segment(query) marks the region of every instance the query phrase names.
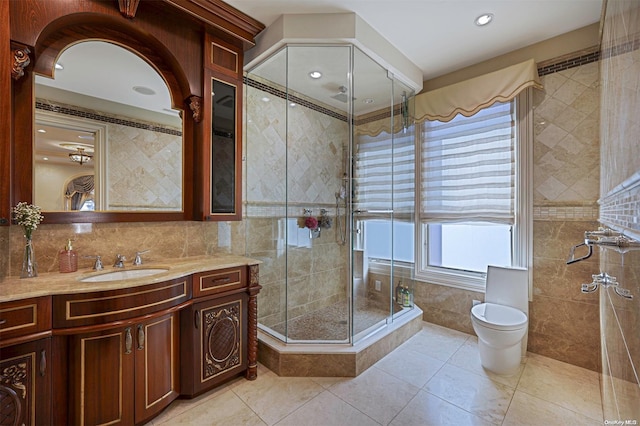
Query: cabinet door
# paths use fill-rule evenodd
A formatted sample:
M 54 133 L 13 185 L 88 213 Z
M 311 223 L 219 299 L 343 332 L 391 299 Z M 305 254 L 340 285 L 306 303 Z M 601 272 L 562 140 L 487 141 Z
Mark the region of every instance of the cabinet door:
M 120 424 L 129 425 L 134 423 L 134 360 L 135 354 L 134 339 L 135 327 L 118 328 L 98 332 L 75 335 L 70 337 L 69 368 L 69 383 L 70 387 L 69 404 L 70 422 L 75 425 Z
M 179 394 L 179 313 L 173 313 L 149 320 L 136 326 L 135 337 L 135 382 L 136 395 L 135 404 L 135 420 L 137 424 L 156 414 L 171 403 Z
M 51 398 L 50 389 L 51 377 L 49 365 L 50 355 L 50 339 L 43 339 L 36 341 L 7 347 L 0 350 L 0 425 L 39 425 L 50 424 L 51 409 L 50 404 Z
M 192 308 L 186 311 L 191 315 L 190 338 L 183 341 L 183 347 L 191 349 L 183 352 L 185 356 L 183 362 L 183 376 L 184 382 L 187 386 L 183 389 L 183 393 L 190 396 L 203 392 L 246 370 L 247 362 L 247 295 L 243 293 L 236 295 L 212 299 L 194 304 Z

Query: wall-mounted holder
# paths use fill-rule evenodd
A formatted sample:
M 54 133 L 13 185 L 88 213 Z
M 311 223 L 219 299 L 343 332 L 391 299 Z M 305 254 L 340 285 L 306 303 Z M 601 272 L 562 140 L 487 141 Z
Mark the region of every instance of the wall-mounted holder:
M 314 218 L 312 209 L 308 209 L 304 208 L 303 211 L 303 219 L 302 217 L 303 226 L 309 229 L 311 239 L 315 239 L 320 237 L 322 228 L 327 229 L 331 228 L 332 224 L 332 219 L 328 215 L 326 209 L 322 208 L 320 211 L 320 216 Z
M 640 242 L 629 238 L 618 232 L 611 229 L 600 228 L 596 231 L 586 231 L 584 234 L 584 242 L 580 244 L 573 246 L 570 251 L 569 257 L 565 264 L 572 264 L 589 258 L 593 254 L 593 245 L 615 248 L 619 251 L 625 251 L 636 248 L 640 249 Z M 576 249 L 581 247 L 587 247 L 587 253 L 576 258 Z
M 590 283 L 582 284 L 581 291 L 583 293 L 591 293 L 595 292 L 600 285 L 604 288 L 613 287 L 615 293 L 624 298 L 629 300 L 633 299 L 633 295 L 631 294 L 629 290 L 621 288 L 618 283 L 616 277 L 611 276 L 605 272 L 601 272 L 603 273 L 592 275 L 593 281 Z

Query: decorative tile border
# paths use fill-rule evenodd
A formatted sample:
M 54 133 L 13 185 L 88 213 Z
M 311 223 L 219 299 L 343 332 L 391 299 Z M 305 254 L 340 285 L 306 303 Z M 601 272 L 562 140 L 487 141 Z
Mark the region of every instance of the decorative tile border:
M 537 64 L 539 77 L 557 72 L 599 61 L 600 57 L 599 47 L 595 46 L 594 47 L 558 57 L 552 59 L 547 61 L 542 61 Z
M 89 119 L 102 122 L 115 124 L 157 132 L 177 136 L 182 136 L 182 131 L 177 130 L 153 124 L 117 118 L 110 116 L 82 110 L 74 108 L 70 106 L 63 106 L 54 104 L 41 100 L 36 100 L 36 109 L 83 118 Z
M 617 188 L 610 192 L 608 196 L 600 200 L 600 216 L 599 220 L 605 225 L 617 230 L 635 239 L 640 240 L 640 171 L 626 181 Z
M 571 206 L 534 206 L 533 211 L 533 219 L 539 221 L 597 221 L 598 217 L 598 206 L 594 204 L 595 205 Z

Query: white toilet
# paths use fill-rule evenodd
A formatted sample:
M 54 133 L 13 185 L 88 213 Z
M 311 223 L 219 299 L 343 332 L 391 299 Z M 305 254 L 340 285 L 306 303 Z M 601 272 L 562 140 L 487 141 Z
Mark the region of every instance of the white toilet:
M 511 375 L 518 371 L 521 360 L 526 353 L 528 324 L 528 271 L 525 269 L 488 266 L 486 284 L 485 302 L 473 306 L 471 310 L 471 319 L 474 330 L 478 337 L 478 345 L 482 366 L 489 371 L 502 375 Z

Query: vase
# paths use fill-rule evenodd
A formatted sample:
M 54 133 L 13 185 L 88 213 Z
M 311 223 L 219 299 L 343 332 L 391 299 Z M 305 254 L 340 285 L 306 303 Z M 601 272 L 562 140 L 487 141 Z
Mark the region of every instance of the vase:
M 20 278 L 29 278 L 38 276 L 37 270 L 37 266 L 33 244 L 31 237 L 26 237 L 26 243 L 25 247 L 21 273 Z

